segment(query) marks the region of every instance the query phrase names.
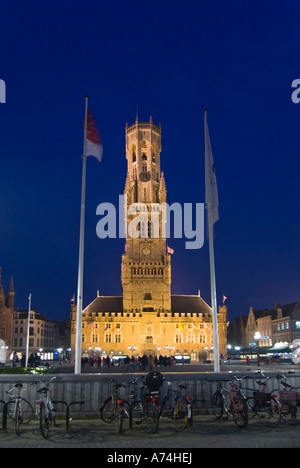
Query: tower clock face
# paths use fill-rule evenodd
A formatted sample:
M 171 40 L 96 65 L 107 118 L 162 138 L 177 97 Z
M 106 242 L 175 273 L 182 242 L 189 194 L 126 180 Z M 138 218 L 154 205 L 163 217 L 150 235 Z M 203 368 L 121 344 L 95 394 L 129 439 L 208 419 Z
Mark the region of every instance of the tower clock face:
M 139 176 L 140 181 L 143 182 L 147 182 L 151 180 L 151 174 L 148 170 L 147 172 L 141 172 Z
M 151 250 L 149 246 L 144 246 L 142 249 L 142 253 L 145 255 L 149 255 L 151 252 Z

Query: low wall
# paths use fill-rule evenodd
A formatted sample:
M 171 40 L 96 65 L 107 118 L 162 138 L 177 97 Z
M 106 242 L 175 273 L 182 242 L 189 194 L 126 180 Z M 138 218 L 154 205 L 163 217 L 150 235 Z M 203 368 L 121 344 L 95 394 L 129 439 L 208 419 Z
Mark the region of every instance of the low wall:
M 99 414 L 99 409 L 101 405 L 111 392 L 111 379 L 124 383 L 128 388 L 122 389 L 121 394 L 128 395 L 133 387 L 129 385 L 130 380 L 140 374 L 84 374 L 80 375 L 60 374 L 56 377 L 60 380 L 51 384 L 52 396 L 53 400 L 62 400 L 68 403 L 74 401 L 85 400 L 84 406 L 75 405 L 71 410 L 72 414 L 82 414 L 86 415 Z M 250 378 L 245 381 L 243 387 L 259 388 L 256 382 L 260 377 L 251 373 L 239 373 L 197 373 L 193 374 L 187 373 L 163 373 L 165 380 L 172 383 L 173 388 L 176 388 L 179 383 L 187 385 L 189 391 L 189 395 L 195 398 L 203 398 L 207 401 L 201 404 L 201 409 L 208 412 L 211 408 L 211 398 L 217 387 L 219 380 L 230 382 L 234 375 L 240 376 L 246 375 Z M 24 383 L 23 396 L 30 401 L 34 408 L 37 397 L 37 390 L 40 386 L 32 386 L 33 381 L 37 380 L 50 379 L 53 375 L 40 376 L 32 375 L 0 375 L 0 400 L 8 401 L 7 390 L 11 389 L 16 382 Z M 300 387 L 300 374 L 296 373 L 287 381 L 296 387 Z M 278 390 L 280 382 L 276 379 L 272 379 L 267 383 L 271 391 Z M 166 391 L 168 387 L 167 382 L 164 382 L 162 393 Z M 62 404 L 57 410 L 64 412 L 64 408 Z M 269 372 L 266 375 L 275 376 L 275 373 Z M 228 386 L 228 382 L 224 385 Z

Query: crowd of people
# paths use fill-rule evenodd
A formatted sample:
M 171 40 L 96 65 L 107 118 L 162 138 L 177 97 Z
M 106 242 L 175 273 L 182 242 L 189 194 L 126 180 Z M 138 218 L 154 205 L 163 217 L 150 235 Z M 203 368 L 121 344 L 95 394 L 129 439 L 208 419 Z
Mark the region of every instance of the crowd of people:
M 28 358 L 28 367 L 36 367 L 41 365 L 41 357 L 35 353 L 31 353 Z M 25 355 L 22 355 L 22 357 L 20 359 L 17 352 L 14 352 L 12 359 L 12 366 L 13 368 L 17 367 L 17 365 L 19 362 L 21 367 L 25 367 Z
M 85 367 L 101 367 L 122 366 L 126 366 L 129 368 L 144 371 L 148 369 L 151 371 L 154 367 L 161 366 L 167 367 L 175 365 L 175 359 L 173 355 L 169 357 L 160 355 L 159 357 L 150 355 L 148 357 L 145 353 L 143 356 L 137 356 L 139 357 L 132 356 L 131 358 L 128 356 L 125 357 L 123 356 L 119 358 L 106 356 L 84 357 L 82 359 L 82 365 Z

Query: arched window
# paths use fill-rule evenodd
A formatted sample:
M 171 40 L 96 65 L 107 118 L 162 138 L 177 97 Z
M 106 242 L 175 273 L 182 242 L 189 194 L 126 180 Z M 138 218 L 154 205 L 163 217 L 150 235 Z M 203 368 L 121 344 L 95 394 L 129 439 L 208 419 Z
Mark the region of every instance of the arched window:
M 194 335 L 193 331 L 189 331 L 187 335 L 187 343 L 194 343 Z
M 122 339 L 121 341 L 121 335 L 120 331 L 117 331 L 115 334 L 115 343 L 121 343 Z
M 175 343 L 182 343 L 183 341 L 182 336 L 182 332 L 181 334 L 180 330 L 177 330 L 175 334 Z
M 199 343 L 206 343 L 206 332 L 205 334 L 204 330 L 201 330 L 199 334 Z
M 112 335 L 110 331 L 108 332 L 106 332 L 105 335 L 105 340 L 104 338 L 105 343 L 111 343 L 112 341 Z

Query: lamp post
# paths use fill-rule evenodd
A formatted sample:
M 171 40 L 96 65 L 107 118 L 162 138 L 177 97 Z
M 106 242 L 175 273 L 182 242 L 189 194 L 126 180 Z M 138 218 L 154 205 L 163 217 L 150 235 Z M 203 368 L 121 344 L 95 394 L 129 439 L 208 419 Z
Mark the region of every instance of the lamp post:
M 261 333 L 260 332 L 256 332 L 254 335 L 254 340 L 256 341 L 257 355 L 257 362 L 259 366 L 259 341 L 261 337 Z

